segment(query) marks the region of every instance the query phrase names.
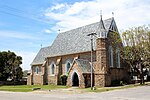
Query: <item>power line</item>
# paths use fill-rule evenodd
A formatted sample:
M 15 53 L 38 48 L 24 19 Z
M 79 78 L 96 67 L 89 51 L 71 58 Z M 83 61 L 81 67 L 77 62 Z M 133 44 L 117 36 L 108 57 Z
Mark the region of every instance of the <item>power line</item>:
M 2 5 L 1 8 L 4 8 L 9 10 L 14 11 L 21 13 L 29 13 L 22 10 L 11 7 L 7 5 Z
M 37 18 L 30 13 L 17 9 L 6 5 L 2 5 L 0 8 L 0 13 L 11 15 L 17 17 L 24 18 L 37 21 L 45 23 L 50 24 L 49 22 L 42 20 L 38 18 Z M 6 8 L 7 9 L 2 9 L 2 8 Z M 28 16 L 27 17 L 27 15 L 28 15 Z
M 26 18 L 26 17 L 14 14 L 8 12 L 2 11 L 0 9 L 0 13 L 2 13 L 14 16 L 19 17 Z

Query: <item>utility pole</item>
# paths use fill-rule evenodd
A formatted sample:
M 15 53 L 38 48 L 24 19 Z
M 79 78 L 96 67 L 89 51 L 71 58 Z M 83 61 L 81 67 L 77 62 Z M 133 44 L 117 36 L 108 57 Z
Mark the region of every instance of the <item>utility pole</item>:
M 95 34 L 97 33 L 91 33 L 86 36 L 91 36 L 91 40 L 90 38 L 91 42 L 91 90 L 93 90 L 93 36 L 97 35 Z

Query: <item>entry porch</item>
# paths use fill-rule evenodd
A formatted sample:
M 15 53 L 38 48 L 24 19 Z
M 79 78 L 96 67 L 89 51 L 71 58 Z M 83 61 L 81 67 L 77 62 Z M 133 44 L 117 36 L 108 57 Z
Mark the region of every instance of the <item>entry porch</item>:
M 82 88 L 89 87 L 91 84 L 91 76 L 90 78 L 91 74 L 91 66 L 88 60 L 77 59 L 75 60 L 74 61 L 70 69 L 69 69 L 67 82 L 67 86 L 79 86 L 77 87 Z

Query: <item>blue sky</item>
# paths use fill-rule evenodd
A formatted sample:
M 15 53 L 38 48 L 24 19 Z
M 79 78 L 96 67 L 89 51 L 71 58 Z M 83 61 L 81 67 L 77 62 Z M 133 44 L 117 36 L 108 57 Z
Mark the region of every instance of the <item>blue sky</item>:
M 50 46 L 54 40 L 59 32 L 58 29 L 61 32 L 65 31 L 82 26 L 88 24 L 99 21 L 99 13 L 102 9 L 103 19 L 106 19 L 112 17 L 112 12 L 114 12 L 114 17 L 118 26 L 119 31 L 121 32 L 131 27 L 142 25 L 146 25 L 150 24 L 150 15 L 149 11 L 150 7 L 150 1 L 148 0 L 92 0 L 0 0 L 0 51 L 5 51 L 10 50 L 23 57 L 23 62 L 22 67 L 25 71 L 25 69 L 30 69 L 30 64 L 41 47 Z

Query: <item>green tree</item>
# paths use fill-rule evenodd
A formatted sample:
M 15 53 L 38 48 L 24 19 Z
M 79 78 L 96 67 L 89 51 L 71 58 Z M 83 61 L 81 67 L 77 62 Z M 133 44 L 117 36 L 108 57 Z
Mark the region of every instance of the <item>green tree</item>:
M 7 80 L 7 78 L 11 75 L 10 71 L 11 73 L 11 68 L 9 67 L 8 60 L 8 52 L 7 52 L 3 51 L 5 52 L 0 52 L 0 80 L 3 81 Z
M 131 71 L 135 71 L 140 75 L 141 83 L 142 85 L 144 82 L 144 77 L 143 68 L 148 67 L 150 66 L 150 26 L 140 26 L 138 27 L 132 28 L 123 32 L 122 36 L 124 47 L 122 50 L 122 57 L 126 63 L 127 62 L 130 66 L 130 68 L 133 70 Z
M 23 72 L 21 67 L 17 67 L 19 68 L 16 68 L 15 77 L 18 82 L 21 78 L 22 80 L 23 74 Z
M 8 51 L 9 52 L 4 51 L 2 52 L 0 52 L 0 80 L 2 81 L 6 81 L 10 76 L 14 81 L 14 79 L 19 78 L 23 77 L 21 75 L 22 70 L 20 66 L 22 63 L 22 58 L 21 56 L 17 56 L 14 52 Z

